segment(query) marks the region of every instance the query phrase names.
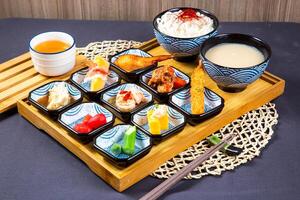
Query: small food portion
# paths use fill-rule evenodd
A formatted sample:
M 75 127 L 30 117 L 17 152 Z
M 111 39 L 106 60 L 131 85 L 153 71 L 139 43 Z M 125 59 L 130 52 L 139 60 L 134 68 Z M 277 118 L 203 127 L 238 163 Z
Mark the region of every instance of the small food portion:
M 147 111 L 147 117 L 149 128 L 150 133 L 154 135 L 158 135 L 161 134 L 162 131 L 170 129 L 169 128 L 169 122 L 168 109 L 166 105 L 154 105 L 156 106 L 152 109 Z
M 246 67 L 254 66 L 261 63 L 265 60 L 265 58 L 261 51 L 254 47 L 249 45 L 236 43 L 222 43 L 224 44 L 219 44 L 211 48 L 205 53 L 205 57 L 210 61 L 216 64 L 227 67 L 236 68 L 248 68 Z
M 57 82 L 54 87 L 49 90 L 47 95 L 44 96 L 37 100 L 38 103 L 44 106 L 49 110 L 56 110 L 73 102 L 74 100 L 71 95 L 70 95 L 66 86 L 64 82 Z
M 184 9 L 174 12 L 169 11 L 165 13 L 159 18 L 157 20 L 157 24 L 159 31 L 167 35 L 180 38 L 187 38 L 196 37 L 207 34 L 212 31 L 214 30 L 213 20 L 210 18 L 193 9 Z
M 90 62 L 88 71 L 84 78 L 83 83 L 91 81 L 90 82 L 90 90 L 93 91 L 98 91 L 104 88 L 106 83 L 107 77 L 109 73 L 109 64 L 105 59 L 100 56 L 96 56 L 93 62 Z
M 170 92 L 174 89 L 176 89 L 184 86 L 187 84 L 186 81 L 176 76 L 173 67 L 168 65 L 166 65 L 156 69 L 152 72 L 152 76 L 148 82 L 148 85 L 155 89 L 160 93 L 166 93 Z
M 122 146 L 120 144 L 116 143 L 114 143 L 111 147 L 111 152 L 116 155 L 119 155 L 122 151 Z
M 130 126 L 125 132 L 123 135 L 122 144 L 122 145 L 118 143 L 114 143 L 110 148 L 112 153 L 116 155 L 123 153 L 129 155 L 129 156 L 134 154 L 137 130 L 135 126 Z
M 130 54 L 126 54 L 118 57 L 114 63 L 115 64 L 119 67 L 128 72 L 131 72 L 140 69 L 142 69 L 149 66 L 157 63 L 158 62 L 163 61 L 169 59 L 173 58 L 172 57 L 171 55 L 164 55 L 149 57 L 144 57 L 136 55 Z
M 136 134 L 137 130 L 136 132 L 136 127 L 134 126 L 130 126 L 126 131 L 124 134 L 123 141 L 122 151 L 126 154 L 128 155 L 132 155 L 133 154 L 135 149 Z
M 120 90 L 117 94 L 115 100 L 115 104 L 118 109 L 122 112 L 129 112 L 136 108 L 136 107 L 142 103 L 146 102 L 146 99 L 142 91 L 138 90 L 139 89 L 133 87 L 125 90 Z
M 85 116 L 82 122 L 78 123 L 74 126 L 74 130 L 79 133 L 82 134 L 87 134 L 96 129 L 106 124 L 107 122 L 106 118 L 104 114 L 100 113 L 101 114 L 97 114 L 94 116 L 89 115 L 89 114 Z
M 64 51 L 70 47 L 70 44 L 67 43 L 60 40 L 49 40 L 42 42 L 38 44 L 34 47 L 34 50 L 41 53 L 56 53 Z
M 202 64 L 202 61 L 200 60 L 198 65 L 194 70 L 191 76 L 191 86 L 190 90 L 191 98 L 190 103 L 191 101 L 191 113 L 194 114 L 200 114 L 204 113 L 205 109 L 204 100 L 205 97 L 204 92 L 204 72 Z

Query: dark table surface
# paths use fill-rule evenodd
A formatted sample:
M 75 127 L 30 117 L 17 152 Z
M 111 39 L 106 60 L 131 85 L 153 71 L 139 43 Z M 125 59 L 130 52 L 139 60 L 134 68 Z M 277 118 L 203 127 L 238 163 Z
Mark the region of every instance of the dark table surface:
M 183 180 L 162 197 L 168 199 L 203 199 L 207 200 L 214 199 L 246 200 L 250 199 L 263 200 L 300 199 L 300 158 L 299 153 L 300 131 L 300 94 L 299 90 L 300 86 L 300 25 L 295 23 L 221 23 L 219 33 L 238 32 L 252 34 L 265 40 L 271 45 L 273 52 L 272 58 L 268 70 L 286 80 L 286 89 L 284 95 L 275 101 L 280 116 L 279 123 L 276 127 L 274 136 L 261 155 L 250 162 L 235 169 L 224 173 L 220 176 L 210 176 L 197 180 Z M 156 178 L 148 177 L 122 193 L 118 193 L 93 173 L 84 163 L 49 136 L 36 128 L 20 116 L 15 109 L 0 115 L 0 199 L 86 199 L 137 199 L 162 182 Z M 99 21 L 49 20 L 16 19 L 1 19 L 0 24 L 0 63 L 27 51 L 30 38 L 41 32 L 56 30 L 68 32 L 76 38 L 77 46 L 84 46 L 93 41 L 112 40 L 120 39 L 142 41 L 154 38 L 151 22 L 121 22 Z

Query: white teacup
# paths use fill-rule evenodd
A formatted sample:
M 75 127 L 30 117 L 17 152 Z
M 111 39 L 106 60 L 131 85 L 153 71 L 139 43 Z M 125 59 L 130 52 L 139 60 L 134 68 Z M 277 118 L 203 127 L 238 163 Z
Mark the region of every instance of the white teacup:
M 76 47 L 74 38 L 70 35 L 66 33 L 62 32 L 46 32 L 36 35 L 30 42 L 29 49 L 34 67 L 38 72 L 44 75 L 49 76 L 58 76 L 66 73 L 73 69 L 75 65 L 76 55 Z M 49 40 L 59 40 L 66 43 L 70 44 L 69 48 L 63 51 L 55 53 L 44 53 L 38 52 L 33 48 L 37 45 L 42 42 L 48 41 Z

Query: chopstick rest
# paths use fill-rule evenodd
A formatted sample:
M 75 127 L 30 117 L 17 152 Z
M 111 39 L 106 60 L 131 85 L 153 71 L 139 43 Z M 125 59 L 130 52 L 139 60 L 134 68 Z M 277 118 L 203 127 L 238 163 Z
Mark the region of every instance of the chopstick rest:
M 221 151 L 229 156 L 236 156 L 240 154 L 243 150 L 242 148 L 237 147 L 233 145 L 227 144 L 225 144 L 221 150 Z M 207 140 L 209 144 L 213 146 L 214 145 L 218 144 L 222 141 L 221 140 L 217 135 L 213 135 L 209 137 L 208 136 Z

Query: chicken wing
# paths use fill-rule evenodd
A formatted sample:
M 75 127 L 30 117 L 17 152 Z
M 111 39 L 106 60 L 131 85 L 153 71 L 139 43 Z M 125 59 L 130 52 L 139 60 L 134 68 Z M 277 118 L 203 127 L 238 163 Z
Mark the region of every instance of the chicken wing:
M 147 67 L 156 63 L 162 61 L 169 59 L 173 58 L 172 57 L 171 55 L 164 55 L 149 57 L 142 57 L 137 55 L 127 54 L 126 55 L 122 55 L 119 57 L 117 59 L 114 63 L 115 64 L 126 71 L 129 72 Z

